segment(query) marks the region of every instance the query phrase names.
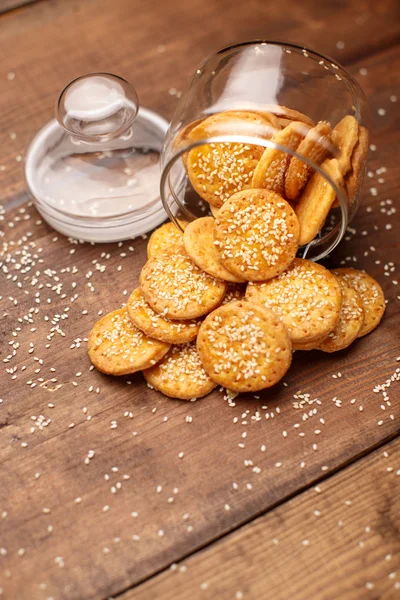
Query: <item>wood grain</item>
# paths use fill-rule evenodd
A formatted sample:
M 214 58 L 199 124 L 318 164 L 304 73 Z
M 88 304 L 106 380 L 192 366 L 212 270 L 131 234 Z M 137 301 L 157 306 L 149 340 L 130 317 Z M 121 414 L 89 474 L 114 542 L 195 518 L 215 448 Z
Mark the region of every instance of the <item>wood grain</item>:
M 136 87 L 141 103 L 170 118 L 177 100 L 169 90 L 181 91 L 198 64 L 207 54 L 233 42 L 257 38 L 284 39 L 306 45 L 332 56 L 345 64 L 395 43 L 400 35 L 400 10 L 398 0 L 385 0 L 379 3 L 369 0 L 332 0 L 322 3 L 311 0 L 294 3 L 290 0 L 277 2 L 256 0 L 242 2 L 227 0 L 192 0 L 185 2 L 154 0 L 147 9 L 140 0 L 114 0 L 110 9 L 109 0 L 54 0 L 28 5 L 22 10 L 6 14 L 0 32 L 0 55 L 8 58 L 0 63 L 0 81 L 4 82 L 0 99 L 0 165 L 6 168 L 0 172 L 1 200 L 9 202 L 25 190 L 20 166 L 15 157 L 23 155 L 35 132 L 53 115 L 56 99 L 67 83 L 80 74 L 99 71 L 114 72 L 129 80 Z M 344 42 L 344 48 L 337 48 L 337 42 Z M 9 74 L 16 76 L 12 81 L 6 79 Z M 9 133 L 18 136 L 10 141 Z
M 0 14 L 1 14 L 16 8 L 21 8 L 21 7 L 26 5 L 38 1 L 36 0 L 0 0 Z
M 170 116 L 176 100 L 167 89 L 180 88 L 200 57 L 234 37 L 260 36 L 260 18 L 268 13 L 264 3 L 248 16 L 249 5 L 192 1 L 189 8 L 158 2 L 153 7 L 161 19 L 155 19 L 137 3 L 114 2 L 112 11 L 104 9 L 106 2 L 57 2 L 37 4 L 5 16 L 8 26 L 0 29 L 0 50 L 7 58 L 0 66 L 0 78 L 7 80 L 0 98 L 0 159 L 1 197 L 7 209 L 3 224 L 0 321 L 1 357 L 4 361 L 0 385 L 0 455 L 2 470 L 0 493 L 1 540 L 0 577 L 5 599 L 103 598 L 133 586 L 174 561 L 221 536 L 387 440 L 399 431 L 398 382 L 393 381 L 388 389 L 391 406 L 373 388 L 396 373 L 399 327 L 397 271 L 390 271 L 399 249 L 394 216 L 386 214 L 399 189 L 396 171 L 399 160 L 398 105 L 389 98 L 400 91 L 400 51 L 393 47 L 351 66 L 371 98 L 375 150 L 369 166 L 375 177 L 367 182 L 364 201 L 347 239 L 335 256 L 335 264 L 356 262 L 383 283 L 389 303 L 381 328 L 343 353 L 330 357 L 316 353 L 297 353 L 286 383 L 266 393 L 240 398 L 231 408 L 218 392 L 195 404 L 170 401 L 146 387 L 140 375 L 112 380 L 90 369 L 84 340 L 98 315 L 119 306 L 135 286 L 145 258 L 145 241 L 139 239 L 119 245 L 77 244 L 50 230 L 29 205 L 18 159 L 35 130 L 50 116 L 56 92 L 78 72 L 108 68 L 136 81 L 143 103 Z M 374 23 L 387 23 L 388 37 L 397 35 L 394 20 L 371 3 L 344 5 L 337 15 L 334 36 L 308 26 L 311 2 L 295 9 L 287 27 L 294 39 L 307 37 L 323 50 L 333 50 L 338 34 L 347 31 L 345 59 L 365 51 L 373 27 L 368 18 L 360 27 L 360 35 L 351 35 L 345 24 L 346 17 L 353 25 L 357 15 L 373 14 Z M 266 32 L 285 31 L 276 12 L 271 8 Z M 322 23 L 333 22 L 334 7 L 328 4 L 325 12 L 315 6 Z M 312 404 L 297 409 L 300 389 Z M 52 421 L 40 430 L 40 415 Z M 371 48 L 382 38 L 378 27 Z M 164 26 L 167 17 L 179 33 Z M 384 165 L 388 171 L 377 176 L 376 170 Z M 386 10 L 394 12 L 394 3 L 386 2 Z M 369 69 L 366 76 L 358 74 L 361 67 Z M 371 195 L 369 187 L 377 187 L 377 196 Z M 229 27 L 221 28 L 221 14 Z M 91 449 L 96 455 L 85 462 Z
M 299 600 L 357 600 L 370 598 L 388 600 L 399 597 L 400 583 L 400 515 L 397 502 L 400 492 L 400 439 L 393 442 L 331 478 L 315 489 L 310 490 L 184 561 L 131 592 L 122 595 L 120 600 L 151 600 L 158 597 L 164 600 L 208 599 L 285 600 L 292 598 Z

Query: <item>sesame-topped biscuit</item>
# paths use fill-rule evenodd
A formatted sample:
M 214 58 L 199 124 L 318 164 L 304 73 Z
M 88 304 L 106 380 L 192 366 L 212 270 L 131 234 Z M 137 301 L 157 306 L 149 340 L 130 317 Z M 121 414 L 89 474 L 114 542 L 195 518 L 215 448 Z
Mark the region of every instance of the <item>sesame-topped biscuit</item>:
M 215 219 L 212 217 L 202 217 L 195 220 L 188 225 L 184 233 L 183 240 L 185 249 L 188 255 L 198 267 L 207 273 L 217 278 L 230 282 L 237 283 L 244 282 L 244 278 L 239 278 L 229 271 L 224 266 L 220 261 L 214 242 L 214 235 Z
M 348 285 L 343 277 L 337 277 L 342 291 L 342 304 L 339 319 L 333 331 L 318 345 L 318 349 L 329 353 L 341 350 L 347 348 L 358 336 L 364 323 L 364 312 L 363 303 L 361 298 L 357 291 Z
M 158 364 L 142 372 L 146 380 L 151 386 L 172 398 L 186 400 L 192 400 L 203 397 L 212 391 L 216 387 L 217 383 L 212 380 L 204 369 L 194 341 L 193 343 L 177 346 L 172 346 L 170 350 Z
M 361 337 L 369 333 L 378 326 L 384 314 L 386 305 L 383 291 L 378 282 L 364 271 L 351 268 L 339 268 L 332 270 L 335 276 L 342 279 L 359 294 L 363 303 L 364 313 L 364 319 L 363 324 L 359 332 L 357 337 Z
M 194 189 L 202 198 L 214 206 L 219 207 L 234 193 L 250 187 L 254 170 L 264 150 L 262 146 L 245 144 L 238 142 L 226 142 L 206 144 L 192 149 L 189 153 L 187 163 L 188 175 Z M 241 111 L 225 111 L 209 117 L 191 131 L 190 136 L 191 141 L 206 139 L 218 135 L 243 135 L 267 138 L 272 136 L 275 130 L 267 120 L 257 113 Z
M 95 324 L 88 338 L 88 351 L 89 357 L 94 366 L 101 372 L 113 375 L 121 375 L 130 374 L 140 370 L 148 368 L 157 363 L 166 353 L 169 349 L 170 345 L 148 337 L 132 323 L 128 315 L 127 308 L 123 307 L 104 316 Z
M 319 172 L 315 172 L 311 177 L 303 190 L 295 207 L 295 211 L 300 225 L 300 245 L 305 245 L 314 239 L 323 226 L 336 197 L 335 191 L 323 176 Z M 344 184 L 338 161 L 337 159 L 326 159 L 321 167 L 331 178 L 341 190 Z
M 233 195 L 225 204 L 221 210 L 215 222 L 214 241 L 220 260 L 224 266 L 238 277 L 251 281 L 263 281 L 275 276 L 284 270 L 294 259 L 298 248 L 299 232 L 299 226 L 294 212 L 288 203 L 277 194 L 268 190 L 246 190 Z
M 345 183 L 350 205 L 350 212 L 353 212 L 354 201 L 361 182 L 359 181 L 362 174 L 362 168 L 365 167 L 365 160 L 367 156 L 369 147 L 369 134 L 367 129 L 359 125 L 358 140 L 353 150 L 351 158 L 351 169 L 347 174 L 345 178 Z
M 274 311 L 286 326 L 290 337 L 294 345 L 307 343 L 323 337 L 332 331 L 336 325 L 340 316 L 341 300 L 341 289 L 339 283 L 334 275 L 322 266 L 309 260 L 296 258 L 290 266 L 277 277 L 266 282 L 247 284 L 246 298 Z
M 232 391 L 239 392 L 257 391 L 272 386 L 284 376 L 291 363 L 291 343 L 285 327 L 274 313 L 248 301 L 236 301 L 220 307 L 207 316 L 200 328 L 197 340 L 197 346 L 204 368 L 213 380 Z
M 140 288 L 138 288 L 133 291 L 128 300 L 127 305 L 128 314 L 134 324 L 147 335 L 155 339 L 172 344 L 179 344 L 191 342 L 196 338 L 200 325 L 200 321 L 196 320 L 172 320 L 164 316 L 157 314 L 146 301 Z
M 359 126 L 357 121 L 353 115 L 347 115 L 335 126 L 332 132 L 332 142 L 335 144 L 339 151 L 338 162 L 343 176 L 347 174 L 351 167 L 351 159 L 354 148 L 358 140 L 359 134 Z
M 292 347 L 293 351 L 299 350 L 304 351 L 309 351 L 317 349 L 319 349 L 320 346 L 326 338 L 327 336 L 325 335 L 323 336 L 315 339 L 311 341 L 305 342 L 292 342 Z
M 220 304 L 225 294 L 227 285 L 224 281 L 216 279 L 202 270 L 191 260 L 183 249 L 174 249 L 149 259 L 143 268 L 140 277 L 141 289 L 146 300 L 157 313 L 172 319 L 180 319 L 184 320 L 197 318 L 208 313 Z
M 318 165 L 324 160 L 329 153 L 330 149 L 330 138 L 331 128 L 329 124 L 325 122 L 320 122 L 314 128 L 310 129 L 305 137 L 300 143 L 297 149 L 298 154 L 310 160 L 315 164 Z M 290 160 L 285 176 L 285 195 L 288 200 L 295 200 L 303 189 L 314 170 L 313 168 L 296 156 L 292 156 Z
M 147 249 L 147 256 L 150 258 L 162 253 L 166 250 L 169 250 L 173 247 L 183 247 L 183 233 L 172 221 L 164 224 L 153 232 L 149 239 Z M 187 225 L 187 221 L 179 220 L 180 224 L 184 230 Z
M 291 155 L 278 149 L 272 148 L 266 148 L 263 153 L 255 169 L 251 184 L 252 188 L 261 189 L 267 189 L 276 192 L 283 197 L 284 191 L 285 174 L 291 158 Z M 295 120 L 282 130 L 276 133 L 270 140 L 292 150 L 296 150 L 300 143 L 306 135 L 309 127 L 303 123 Z

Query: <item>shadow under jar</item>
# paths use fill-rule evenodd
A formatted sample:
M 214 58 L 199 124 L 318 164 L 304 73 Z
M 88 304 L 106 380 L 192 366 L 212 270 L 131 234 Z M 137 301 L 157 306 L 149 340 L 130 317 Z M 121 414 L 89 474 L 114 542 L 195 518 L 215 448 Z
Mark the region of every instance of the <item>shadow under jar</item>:
M 299 255 L 314 260 L 321 259 L 334 249 L 343 237 L 348 224 L 357 211 L 368 151 L 367 107 L 365 97 L 357 82 L 339 64 L 328 58 L 298 45 L 264 41 L 253 41 L 227 47 L 211 55 L 198 67 L 181 97 L 170 125 L 161 156 L 161 198 L 170 218 L 179 226 L 178 217 L 190 221 L 211 212 L 216 218 L 221 207 L 234 193 L 249 189 L 266 189 L 276 193 L 289 202 L 296 213 L 301 228 Z

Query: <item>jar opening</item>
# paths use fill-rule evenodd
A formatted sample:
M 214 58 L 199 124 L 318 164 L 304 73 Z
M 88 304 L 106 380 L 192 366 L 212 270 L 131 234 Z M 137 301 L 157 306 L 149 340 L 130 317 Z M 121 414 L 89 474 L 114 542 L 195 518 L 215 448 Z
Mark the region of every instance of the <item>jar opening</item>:
M 288 147 L 266 138 L 243 135 L 216 135 L 200 140 L 186 140 L 177 144 L 169 161 L 163 165 L 163 169 L 160 186 L 160 195 L 168 215 L 178 228 L 182 230 L 179 219 L 193 220 L 206 214 L 207 205 L 197 193 L 187 185 L 188 183 L 183 159 L 191 150 L 202 147 L 224 144 L 240 144 L 246 147 L 259 146 L 265 149 L 277 150 L 288 156 L 296 158 L 322 177 L 325 184 L 331 187 L 336 198 L 341 217 L 339 222 L 329 231 L 315 238 L 300 247 L 301 256 L 307 256 L 315 261 L 324 257 L 336 247 L 344 236 L 347 227 L 349 214 L 347 193 L 336 183 L 330 172 L 307 157 Z M 217 211 L 212 210 L 215 216 Z

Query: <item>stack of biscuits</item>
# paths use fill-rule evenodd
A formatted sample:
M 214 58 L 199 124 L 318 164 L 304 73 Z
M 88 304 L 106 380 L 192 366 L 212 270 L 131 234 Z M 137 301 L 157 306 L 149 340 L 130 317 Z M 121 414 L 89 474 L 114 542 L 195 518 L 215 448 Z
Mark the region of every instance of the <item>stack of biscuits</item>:
M 237 393 L 258 391 L 276 384 L 286 373 L 291 363 L 293 350 L 317 350 L 333 352 L 346 348 L 357 338 L 367 334 L 379 324 L 385 309 L 385 299 L 380 285 L 363 271 L 347 268 L 330 271 L 312 261 L 295 257 L 300 246 L 314 238 L 335 200 L 334 194 L 323 178 L 305 163 L 278 150 L 234 143 L 219 143 L 196 147 L 182 158 L 194 189 L 210 204 L 212 215 L 187 222 L 167 223 L 153 233 L 148 242 L 148 260 L 142 269 L 139 287 L 133 291 L 126 306 L 103 317 L 92 329 L 88 341 L 90 359 L 97 369 L 107 374 L 122 375 L 142 371 L 148 385 L 173 398 L 190 400 L 203 397 L 218 385 Z M 353 189 L 365 136 L 353 117 L 346 117 L 332 130 L 327 123 L 315 124 L 299 113 L 284 116 L 267 113 L 236 112 L 213 115 L 189 131 L 188 136 L 209 135 L 218 121 L 230 120 L 266 124 L 275 131 L 272 138 L 284 147 L 289 146 L 315 163 L 321 164 L 338 185 Z M 331 143 L 340 150 L 335 159 L 329 156 Z

